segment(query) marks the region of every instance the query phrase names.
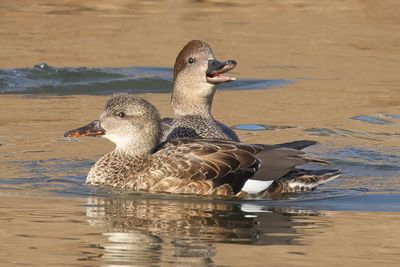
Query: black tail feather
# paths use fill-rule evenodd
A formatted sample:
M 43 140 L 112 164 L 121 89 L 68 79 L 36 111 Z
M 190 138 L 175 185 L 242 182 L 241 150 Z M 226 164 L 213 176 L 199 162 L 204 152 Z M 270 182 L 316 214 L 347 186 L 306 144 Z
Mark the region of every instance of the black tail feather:
M 296 141 L 279 144 L 276 145 L 282 147 L 286 148 L 290 148 L 298 150 L 301 150 L 305 148 L 319 143 L 317 141 L 307 140 L 300 140 Z

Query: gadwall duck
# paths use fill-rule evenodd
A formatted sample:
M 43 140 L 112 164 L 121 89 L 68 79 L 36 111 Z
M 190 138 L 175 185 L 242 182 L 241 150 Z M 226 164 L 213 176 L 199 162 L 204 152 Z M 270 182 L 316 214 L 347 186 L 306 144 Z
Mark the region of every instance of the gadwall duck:
M 236 79 L 222 75 L 233 69 L 237 64 L 235 60 L 229 60 L 222 62 L 216 60 L 210 46 L 205 42 L 198 40 L 194 40 L 187 43 L 177 56 L 174 67 L 173 78 L 173 90 L 171 98 L 171 102 L 174 113 L 174 119 L 168 118 L 163 119 L 162 124 L 163 129 L 162 140 L 181 138 L 216 138 L 239 141 L 239 139 L 235 132 L 229 127 L 220 122 L 216 121 L 211 114 L 211 108 L 216 85 L 234 80 Z
M 162 140 L 169 140 L 177 138 L 216 138 L 229 140 L 240 142 L 239 138 L 231 128 L 214 119 L 211 112 L 213 99 L 216 89 L 216 85 L 234 80 L 236 79 L 224 75 L 237 66 L 236 60 L 230 60 L 222 62 L 215 59 L 212 49 L 206 42 L 199 40 L 192 40 L 184 46 L 178 55 L 174 66 L 173 85 L 173 90 L 171 98 L 171 102 L 174 113 L 174 118 L 166 118 L 162 120 Z M 264 177 L 260 176 L 262 172 L 257 172 L 246 184 L 243 190 L 253 193 L 258 190 L 260 183 L 263 183 Z M 301 140 L 277 145 L 278 146 L 300 150 L 309 146 L 316 144 L 318 142 L 307 140 Z M 274 186 L 282 188 L 283 192 L 292 192 L 297 190 L 299 181 L 292 184 L 293 188 L 286 186 L 282 187 L 276 179 Z M 307 182 L 305 181 L 299 183 L 302 184 Z
M 318 184 L 332 179 L 339 174 L 336 170 L 328 170 L 316 172 L 298 169 L 297 166 L 312 162 L 327 163 L 320 160 L 306 157 L 302 151 L 270 145 L 250 145 L 222 139 L 177 139 L 169 140 L 160 144 L 161 129 L 159 113 L 154 106 L 142 98 L 128 94 L 118 94 L 111 97 L 107 102 L 100 118 L 83 127 L 66 132 L 64 137 L 95 136 L 102 136 L 115 143 L 116 149 L 100 158 L 89 171 L 86 182 L 91 185 L 105 185 L 129 189 L 156 192 L 227 196 L 247 196 L 248 192 L 242 191 L 244 183 L 256 173 L 263 177 L 263 183 L 253 193 L 272 196 L 287 187 L 292 188 L 297 187 L 298 191 L 306 191 L 314 189 Z M 272 182 L 279 179 L 278 185 Z

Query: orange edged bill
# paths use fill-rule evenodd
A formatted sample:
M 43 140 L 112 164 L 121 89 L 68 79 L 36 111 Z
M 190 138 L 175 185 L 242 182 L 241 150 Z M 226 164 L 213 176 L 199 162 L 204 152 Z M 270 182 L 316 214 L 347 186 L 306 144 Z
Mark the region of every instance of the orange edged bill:
M 101 127 L 100 122 L 99 120 L 95 120 L 90 123 L 82 127 L 72 130 L 68 131 L 64 133 L 64 137 L 72 137 L 74 138 L 84 136 L 101 136 L 105 134 L 105 130 Z

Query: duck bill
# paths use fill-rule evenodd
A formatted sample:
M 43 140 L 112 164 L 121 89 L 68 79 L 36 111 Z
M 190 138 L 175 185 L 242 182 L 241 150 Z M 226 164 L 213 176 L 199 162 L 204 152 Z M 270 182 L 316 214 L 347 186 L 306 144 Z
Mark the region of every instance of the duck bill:
M 208 83 L 214 84 L 218 84 L 235 80 L 237 78 L 220 75 L 222 74 L 230 71 L 236 67 L 237 63 L 235 60 L 230 60 L 223 62 L 221 62 L 217 60 L 209 60 L 208 64 L 208 68 L 206 72 L 206 78 Z
M 94 121 L 82 127 L 72 130 L 68 131 L 64 133 L 64 137 L 72 137 L 74 138 L 84 136 L 101 136 L 105 134 L 105 130 L 101 127 L 99 120 L 94 120 Z

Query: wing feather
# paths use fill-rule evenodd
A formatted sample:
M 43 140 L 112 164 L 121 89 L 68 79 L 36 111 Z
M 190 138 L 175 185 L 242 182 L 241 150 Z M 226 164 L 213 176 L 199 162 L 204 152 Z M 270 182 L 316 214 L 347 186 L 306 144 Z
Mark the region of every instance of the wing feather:
M 144 173 L 144 180 L 153 181 L 149 186 L 153 186 L 163 180 L 169 178 L 168 182 L 164 182 L 160 184 L 160 188 L 164 188 L 168 185 L 175 188 L 174 191 L 191 192 L 191 190 L 211 193 L 208 186 L 211 184 L 216 188 L 230 185 L 221 189 L 220 192 L 228 192 L 227 188 L 231 188 L 233 193 L 238 193 L 248 179 L 262 180 L 266 181 L 271 180 L 278 180 L 293 170 L 298 166 L 311 162 L 325 163 L 326 162 L 304 157 L 305 153 L 300 150 L 273 145 L 250 145 L 231 141 L 216 139 L 173 139 L 160 144 L 151 157 L 148 171 Z M 292 146 L 299 149 L 312 143 L 303 142 L 298 144 Z M 178 183 L 180 187 L 184 185 L 191 188 L 180 189 L 176 187 Z
M 254 147 L 250 145 L 223 140 L 213 139 L 175 139 L 170 141 L 163 143 L 153 155 L 153 166 L 157 168 L 157 174 L 159 178 L 170 177 L 185 179 L 192 181 L 207 180 L 215 180 L 233 173 L 240 169 L 249 169 L 257 160 L 255 153 L 259 151 L 259 147 Z M 150 173 L 154 173 L 152 168 L 150 168 Z M 247 179 L 245 176 L 243 179 Z

